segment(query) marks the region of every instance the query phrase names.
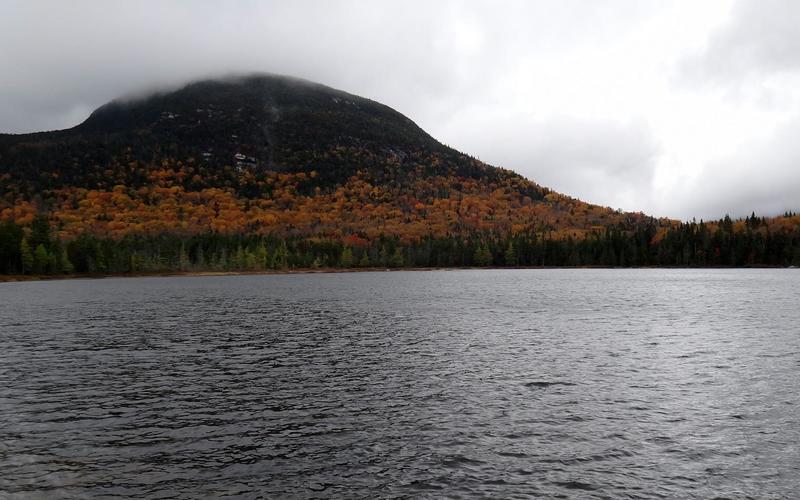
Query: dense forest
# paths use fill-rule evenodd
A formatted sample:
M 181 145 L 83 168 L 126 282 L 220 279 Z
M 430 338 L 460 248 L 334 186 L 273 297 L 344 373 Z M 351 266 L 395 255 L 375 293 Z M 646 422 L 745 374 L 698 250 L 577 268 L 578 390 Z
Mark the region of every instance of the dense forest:
M 379 103 L 309 82 L 266 74 L 237 79 L 205 81 L 145 98 L 114 101 L 96 110 L 85 122 L 69 130 L 18 135 L 0 135 L 0 274 L 122 273 L 188 271 L 256 271 L 269 269 L 501 266 L 782 266 L 800 265 L 800 217 L 790 212 L 780 217 L 682 223 L 590 204 L 550 190 L 506 169 L 494 167 L 437 142 L 405 116 Z
M 509 267 L 526 266 L 800 266 L 800 229 L 770 231 L 768 220 L 752 216 L 738 221 L 727 218 L 710 224 L 693 222 L 676 225 L 659 234 L 658 223 L 642 224 L 632 231 L 614 227 L 579 238 L 554 239 L 546 233 L 524 233 L 509 235 L 476 232 L 465 236 L 437 237 L 432 235 L 412 242 L 404 242 L 396 238 L 379 238 L 370 242 L 357 238 L 338 240 L 319 238 L 279 238 L 254 234 L 206 233 L 183 237 L 168 233 L 156 236 L 127 236 L 117 239 L 83 235 L 64 243 L 55 236 L 46 217 L 37 217 L 30 226 L 24 228 L 11 221 L 0 223 L 0 274 L 130 273 L 196 271 L 251 271 L 332 268 L 373 268 L 497 266 Z M 781 219 L 794 219 L 794 215 L 786 214 Z

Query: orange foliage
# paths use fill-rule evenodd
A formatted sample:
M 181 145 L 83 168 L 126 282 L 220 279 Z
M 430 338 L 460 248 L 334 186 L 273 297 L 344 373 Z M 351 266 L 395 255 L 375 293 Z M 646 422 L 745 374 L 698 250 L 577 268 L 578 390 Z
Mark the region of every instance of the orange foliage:
M 270 233 L 288 236 L 320 236 L 345 237 L 349 246 L 363 246 L 382 235 L 396 237 L 404 241 L 414 241 L 429 235 L 455 234 L 471 230 L 519 233 L 526 231 L 548 231 L 553 238 L 579 237 L 599 227 L 631 216 L 554 193 L 547 194 L 542 202 L 520 194 L 519 188 L 528 181 L 513 176 L 499 181 L 445 176 L 415 175 L 402 187 L 393 183 L 378 185 L 372 183 L 366 172 L 359 172 L 342 185 L 327 192 L 316 189 L 311 196 L 298 194 L 298 189 L 317 173 L 270 173 L 264 182 L 272 188 L 271 197 L 248 199 L 236 195 L 234 189 L 209 188 L 187 191 L 179 180 L 186 176 L 182 169 L 169 168 L 168 162 L 164 167 L 148 171 L 149 186 L 136 189 L 117 184 L 107 191 L 71 187 L 47 192 L 51 220 L 62 236 L 68 239 L 83 233 L 119 238 L 129 234 L 155 234 L 167 232 L 187 235 L 213 231 L 224 233 Z M 32 219 L 37 210 L 31 202 L 21 201 L 0 210 L 0 217 L 26 223 Z M 242 172 L 242 183 L 252 181 L 249 172 Z

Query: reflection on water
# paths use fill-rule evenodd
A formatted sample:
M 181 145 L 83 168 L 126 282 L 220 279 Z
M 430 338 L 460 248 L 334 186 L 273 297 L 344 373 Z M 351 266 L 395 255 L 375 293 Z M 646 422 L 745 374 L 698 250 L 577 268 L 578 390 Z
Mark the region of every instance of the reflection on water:
M 283 497 L 336 496 L 528 496 L 596 498 L 792 498 L 800 488 L 800 395 L 798 389 L 800 366 L 800 273 L 789 270 L 534 270 L 530 271 L 465 271 L 85 280 L 0 284 L 0 496 L 181 496 L 190 498 L 227 495 Z

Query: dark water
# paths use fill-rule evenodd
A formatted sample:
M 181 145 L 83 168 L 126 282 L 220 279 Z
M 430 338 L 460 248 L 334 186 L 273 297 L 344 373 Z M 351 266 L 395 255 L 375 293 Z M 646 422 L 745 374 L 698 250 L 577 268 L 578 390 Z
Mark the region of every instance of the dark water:
M 0 498 L 144 497 L 363 497 L 798 498 L 800 483 L 800 270 L 536 270 L 367 273 L 360 274 L 117 279 L 0 284 Z

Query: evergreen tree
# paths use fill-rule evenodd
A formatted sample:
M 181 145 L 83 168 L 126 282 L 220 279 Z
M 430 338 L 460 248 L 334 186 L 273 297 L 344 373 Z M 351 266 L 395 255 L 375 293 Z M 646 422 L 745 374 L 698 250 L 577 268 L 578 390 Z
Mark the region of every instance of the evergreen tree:
M 39 245 L 44 245 L 46 250 L 51 242 L 51 230 L 49 221 L 44 215 L 36 216 L 30 226 L 31 230 L 29 240 L 29 246 L 35 248 Z
M 246 263 L 244 250 L 241 245 L 238 245 L 235 253 L 233 253 L 230 264 L 233 270 L 241 270 L 245 268 Z
M 285 240 L 282 240 L 280 244 L 273 253 L 271 265 L 272 269 L 286 269 L 288 266 L 288 249 Z
M 60 272 L 67 274 L 72 274 L 74 271 L 74 267 L 70 260 L 69 261 L 68 255 L 65 248 L 62 247 L 59 254 L 59 264 Z
M 21 266 L 21 270 L 23 274 L 28 274 L 33 270 L 34 262 L 34 257 L 29 245 L 26 239 L 22 239 L 20 245 Z
M 184 271 L 188 271 L 190 267 L 191 263 L 188 254 L 187 254 L 184 242 L 182 241 L 180 246 L 178 264 L 179 270 Z
M 507 266 L 514 266 L 518 265 L 518 261 L 516 251 L 513 242 L 513 240 L 509 240 L 507 247 L 505 251 L 504 259 Z
M 262 270 L 269 267 L 268 252 L 262 241 L 257 247 L 255 251 L 255 265 L 257 270 Z
M 353 255 L 352 251 L 349 247 L 345 247 L 342 251 L 341 258 L 340 257 L 341 266 L 345 268 L 350 268 L 353 264 Z
M 57 274 L 60 272 L 59 261 L 57 254 L 53 252 L 47 252 L 47 257 L 46 272 L 50 274 Z
M 385 246 L 381 246 L 380 252 L 378 257 L 380 266 L 384 266 L 388 265 L 389 256 Z
M 202 245 L 198 245 L 197 248 L 195 260 L 195 268 L 200 270 L 204 270 L 207 268 L 207 264 L 205 260 L 204 250 Z
M 481 243 L 476 249 L 473 256 L 473 260 L 477 266 L 487 266 L 491 265 L 493 260 L 491 252 L 488 247 L 485 243 Z
M 129 267 L 131 272 L 140 272 L 143 268 L 143 260 L 140 254 L 134 251 L 130 256 L 130 260 Z
M 47 271 L 47 266 L 49 262 L 49 256 L 47 250 L 43 244 L 36 245 L 33 255 L 32 272 L 35 274 L 45 274 Z
M 245 252 L 245 268 L 250 271 L 258 269 L 257 262 L 257 258 L 255 252 L 248 249 Z
M 401 247 L 397 246 L 389 260 L 388 265 L 391 267 L 403 267 L 404 263 L 404 259 Z
M 21 227 L 12 221 L 0 222 L 0 273 L 10 274 L 20 272 L 20 253 L 21 241 L 23 238 L 23 232 Z
M 214 268 L 218 270 L 228 270 L 228 265 L 227 250 L 223 247 L 216 255 L 214 262 Z

